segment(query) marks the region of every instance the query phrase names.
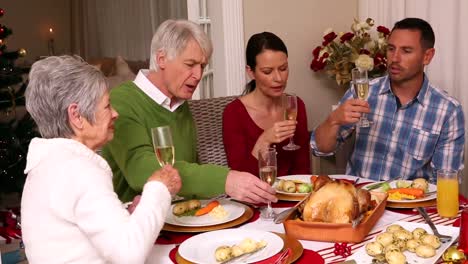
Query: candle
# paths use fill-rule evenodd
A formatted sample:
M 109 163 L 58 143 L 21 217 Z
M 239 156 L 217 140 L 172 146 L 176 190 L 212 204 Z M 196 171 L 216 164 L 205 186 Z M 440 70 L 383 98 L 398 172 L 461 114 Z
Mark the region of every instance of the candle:
M 49 30 L 49 35 L 50 37 L 48 41 L 48 50 L 49 56 L 51 56 L 55 55 L 54 44 L 54 40 L 53 36 L 54 32 L 52 27 L 50 27 Z

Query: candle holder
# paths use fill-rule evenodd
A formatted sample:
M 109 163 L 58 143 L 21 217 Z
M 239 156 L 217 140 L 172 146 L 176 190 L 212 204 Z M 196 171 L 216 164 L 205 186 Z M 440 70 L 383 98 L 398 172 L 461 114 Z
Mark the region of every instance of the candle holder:
M 50 56 L 54 56 L 55 54 L 54 43 L 54 39 L 52 38 L 51 37 L 48 41 L 48 55 Z

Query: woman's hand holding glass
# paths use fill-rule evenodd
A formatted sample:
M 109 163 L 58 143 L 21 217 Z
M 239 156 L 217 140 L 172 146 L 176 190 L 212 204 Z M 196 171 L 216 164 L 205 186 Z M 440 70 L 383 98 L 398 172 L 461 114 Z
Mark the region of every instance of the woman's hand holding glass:
M 180 176 L 177 170 L 170 165 L 166 165 L 160 169 L 155 171 L 148 179 L 147 182 L 154 181 L 158 181 L 164 184 L 168 189 L 171 195 L 173 196 L 177 194 L 181 188 L 182 184 Z
M 263 135 L 262 133 L 263 140 L 270 144 L 276 143 L 280 143 L 286 139 L 291 138 L 294 134 L 296 127 L 297 121 L 293 120 L 282 120 L 284 121 L 279 121 L 275 123 L 272 127 L 264 131 Z

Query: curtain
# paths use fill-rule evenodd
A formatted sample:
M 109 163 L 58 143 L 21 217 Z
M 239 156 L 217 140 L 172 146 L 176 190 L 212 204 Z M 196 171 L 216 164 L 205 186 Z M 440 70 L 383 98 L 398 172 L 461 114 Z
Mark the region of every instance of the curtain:
M 458 99 L 462 105 L 465 113 L 465 118 L 468 114 L 468 91 L 465 87 L 468 83 L 468 59 L 468 49 L 465 49 L 468 42 L 468 18 L 467 14 L 468 10 L 468 1 L 462 0 L 448 0 L 444 1 L 434 0 L 359 0 L 358 5 L 358 11 L 360 19 L 364 19 L 368 17 L 372 17 L 378 25 L 382 24 L 387 26 L 391 29 L 396 21 L 400 20 L 406 17 L 418 17 L 426 20 L 431 24 L 435 33 L 435 47 L 436 51 L 435 56 L 426 71 L 432 84 L 446 90 L 448 93 Z M 464 193 L 468 195 L 468 184 L 464 184 Z M 465 161 L 465 171 L 468 171 L 468 166 L 466 158 Z M 467 153 L 467 144 L 465 144 L 465 153 Z
M 153 34 L 160 23 L 169 18 L 187 18 L 187 9 L 186 0 L 75 0 L 71 0 L 72 34 L 72 49 L 73 53 L 78 54 L 86 59 L 93 58 L 122 56 L 130 60 L 145 60 L 149 59 L 150 53 L 150 45 Z

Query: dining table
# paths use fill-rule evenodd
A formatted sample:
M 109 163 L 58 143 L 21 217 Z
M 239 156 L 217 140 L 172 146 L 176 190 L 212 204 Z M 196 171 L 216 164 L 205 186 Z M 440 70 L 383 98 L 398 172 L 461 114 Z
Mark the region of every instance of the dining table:
M 326 242 L 302 240 L 298 240 L 302 246 L 303 250 L 301 256 L 293 263 L 339 263 L 348 259 L 352 259 L 355 253 L 378 235 L 384 231 L 387 226 L 398 221 L 414 223 L 425 223 L 425 221 L 415 208 L 387 208 L 368 234 L 360 243 L 346 243 L 350 250 L 351 256 L 343 256 L 335 254 L 335 242 Z M 175 232 L 162 230 L 145 263 L 168 263 L 166 264 L 178 263 L 177 258 L 177 252 L 180 244 L 189 238 L 198 234 L 191 232 Z M 270 220 L 264 220 L 259 217 L 259 207 L 255 206 L 253 215 L 249 220 L 235 227 L 241 229 L 250 229 L 267 231 L 279 234 L 285 234 L 285 229 L 283 224 L 276 224 Z M 448 218 L 443 218 L 438 215 L 434 200 L 425 204 L 429 217 L 436 225 L 443 226 L 449 226 L 460 227 L 460 214 L 463 209 L 468 206 L 468 200 L 460 194 L 459 198 L 460 204 L 460 209 L 456 217 Z M 273 204 L 274 212 L 278 213 L 294 206 L 297 202 L 279 200 L 278 202 Z M 257 263 L 275 263 L 274 256 L 269 260 L 262 261 Z M 355 259 L 358 264 L 360 259 Z

